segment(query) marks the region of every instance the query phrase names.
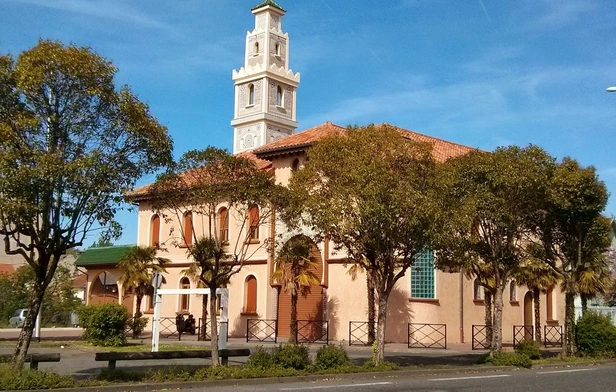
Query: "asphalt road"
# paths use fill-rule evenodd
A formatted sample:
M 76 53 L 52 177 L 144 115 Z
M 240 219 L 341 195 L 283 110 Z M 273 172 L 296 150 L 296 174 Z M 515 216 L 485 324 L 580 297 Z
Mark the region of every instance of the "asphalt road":
M 333 378 L 307 382 L 303 381 L 299 382 L 281 383 L 275 380 L 264 383 L 248 383 L 236 386 L 217 386 L 212 390 L 212 386 L 191 389 L 191 391 L 203 391 L 232 392 L 249 391 L 253 392 L 264 391 L 310 392 L 318 391 L 393 392 L 411 391 L 416 392 L 453 392 L 457 391 L 470 392 L 509 392 L 530 391 L 553 392 L 599 392 L 616 391 L 616 364 L 608 363 L 594 366 L 499 371 L 482 373 L 417 375 L 405 373 L 393 376 L 374 378 L 342 379 Z

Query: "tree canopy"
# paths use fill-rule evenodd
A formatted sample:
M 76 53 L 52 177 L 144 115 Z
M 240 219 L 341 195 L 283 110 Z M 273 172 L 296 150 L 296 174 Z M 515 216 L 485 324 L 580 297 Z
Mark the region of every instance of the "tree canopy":
M 493 291 L 494 307 L 491 348 L 494 352 L 502 350 L 502 322 L 503 292 L 509 279 L 527 256 L 525 250 L 530 234 L 530 218 L 541 208 L 555 160 L 539 147 L 533 146 L 522 148 L 512 146 L 498 149 L 491 153 L 475 151 L 445 163 L 443 189 L 441 194 L 443 217 L 442 226 L 444 230 L 435 243 L 439 256 L 437 261 L 440 268 L 463 268 L 474 273 L 478 277 L 492 281 L 486 287 Z
M 534 219 L 534 238 L 545 254 L 545 261 L 561 275 L 565 296 L 565 331 L 563 352 L 567 357 L 575 353 L 574 332 L 575 316 L 574 301 L 576 294 L 588 298 L 605 291 L 609 287 L 607 258 L 610 244 L 609 235 L 610 227 L 609 220 L 601 216 L 608 200 L 608 193 L 604 183 L 599 180 L 594 167 L 581 167 L 577 161 L 567 157 L 558 164 L 550 178 L 548 191 L 544 200 L 544 209 Z
M 172 143 L 165 128 L 150 114 L 148 106 L 140 101 L 126 85 L 116 90 L 114 79 L 117 70 L 111 63 L 88 48 L 41 40 L 35 47 L 20 54 L 16 61 L 10 56 L 0 56 L 0 174 L 0 234 L 3 238 L 6 254 L 21 254 L 35 272 L 35 295 L 16 350 L 16 360 L 23 360 L 29 344 L 33 325 L 44 291 L 51 281 L 61 255 L 70 249 L 80 246 L 91 230 L 100 228 L 117 237 L 121 229 L 114 217 L 122 202 L 124 193 L 132 189 L 139 178 L 168 164 L 171 158 Z
M 212 360 L 218 366 L 218 342 L 216 312 L 216 289 L 228 284 L 232 277 L 240 271 L 245 261 L 259 250 L 270 245 L 272 239 L 258 234 L 261 226 L 270 220 L 275 206 L 281 202 L 284 188 L 276 183 L 271 172 L 258 166 L 258 162 L 245 156 L 232 156 L 225 150 L 209 147 L 204 150 L 193 150 L 186 153 L 172 166 L 170 171 L 161 176 L 147 189 L 153 208 L 168 221 L 181 222 L 178 233 L 169 233 L 172 245 L 186 247 L 188 256 L 194 262 L 186 272 L 187 276 L 195 276 L 210 289 L 210 309 Z
M 431 155 L 431 146 L 405 139 L 397 129 L 386 125 L 378 126 L 371 125 L 364 127 L 351 127 L 343 134 L 325 138 L 308 150 L 308 157 L 303 168 L 293 174 L 289 185 L 292 202 L 283 215 L 289 226 L 317 228 L 320 238 L 325 237 L 348 254 L 349 263 L 359 263 L 371 276 L 375 288 L 378 305 L 377 338 L 378 351 L 376 361 L 382 361 L 384 354 L 385 328 L 388 298 L 396 282 L 403 277 L 417 255 L 429 247 L 434 227 L 436 179 L 436 164 Z

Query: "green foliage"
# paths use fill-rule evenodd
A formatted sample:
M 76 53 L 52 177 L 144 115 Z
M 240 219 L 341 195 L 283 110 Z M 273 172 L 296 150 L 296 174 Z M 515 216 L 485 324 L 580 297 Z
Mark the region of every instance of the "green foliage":
M 534 340 L 526 340 L 517 344 L 515 349 L 515 353 L 527 355 L 531 359 L 536 360 L 541 358 L 542 353 L 541 352 L 541 344 Z
M 273 349 L 273 363 L 283 368 L 287 368 L 299 370 L 308 369 L 313 364 L 309 355 L 308 347 L 304 345 L 286 344 L 281 344 Z
M 257 346 L 255 350 L 250 355 L 246 364 L 246 367 L 260 369 L 264 370 L 269 368 L 273 366 L 274 362 L 272 353 L 261 346 Z
M 309 374 L 305 371 L 301 371 L 290 368 L 283 368 L 279 366 L 275 366 L 267 369 L 262 369 L 255 367 L 223 366 L 219 366 L 215 367 L 208 367 L 200 369 L 195 372 L 194 378 L 197 380 L 202 380 L 206 379 L 213 380 L 236 379 L 264 378 L 269 377 L 284 377 Z
M 346 351 L 342 345 L 338 346 L 331 345 L 327 345 L 320 348 L 317 352 L 315 359 L 315 365 L 317 369 L 325 370 L 330 369 L 334 369 L 342 367 L 347 367 L 353 364 L 352 363 Z
M 47 289 L 43 298 L 41 320 L 42 326 L 70 326 L 69 313 L 77 308 L 82 302 L 74 296 L 72 286 L 73 276 L 67 267 L 60 265 Z M 0 295 L 3 299 L 0 303 L 0 325 L 6 324 L 8 320 L 13 314 L 15 310 L 28 307 L 30 301 L 34 294 L 32 282 L 35 281 L 34 271 L 28 266 L 20 266 L 12 275 L 0 274 Z
M 443 228 L 436 237 L 434 245 L 438 253 L 437 267 L 446 270 L 464 268 L 467 274 L 477 278 L 493 291 L 493 298 L 502 302 L 502 294 L 508 281 L 527 257 L 525 246 L 533 218 L 541 210 L 555 161 L 547 152 L 536 146 L 522 148 L 513 146 L 495 149 L 491 154 L 477 150 L 445 162 L 442 175 L 442 191 L 439 195 L 441 206 L 440 224 Z M 495 311 L 492 317 L 494 344 L 493 350 L 498 351 L 502 348 L 502 303 L 495 305 Z
M 127 327 L 131 330 L 133 331 L 133 336 L 140 337 L 148 323 L 149 319 L 145 317 L 132 317 L 134 318 L 129 318 L 127 322 Z
M 437 176 L 436 163 L 431 156 L 431 145 L 412 141 L 412 136 L 386 124 L 377 126 L 353 127 L 321 140 L 309 149 L 302 170 L 295 172 L 289 183 L 289 202 L 279 216 L 291 227 L 311 227 L 317 230 L 317 237 L 326 237 L 346 251 L 349 261 L 359 264 L 372 278 L 379 297 L 386 299 L 391 289 L 413 263 L 416 255 L 430 246 L 433 233 L 440 228 L 436 224 Z M 377 363 L 384 359 L 384 342 L 381 333 L 378 343 Z M 380 307 L 379 311 L 386 312 L 385 307 Z
M 500 351 L 486 357 L 486 362 L 490 362 L 495 366 L 514 366 L 528 368 L 532 368 L 532 361 L 528 355 L 520 353 L 514 352 L 510 352 Z
M 24 328 L 16 350 L 16 363 L 23 361 L 40 304 L 62 257 L 68 251 L 82 245 L 88 233 L 98 226 L 112 237 L 121 235 L 121 227 L 114 218 L 124 200 L 124 193 L 132 189 L 143 175 L 153 173 L 171 162 L 172 142 L 165 129 L 149 112 L 149 108 L 137 99 L 127 85 L 117 90 L 114 81 L 116 70 L 112 63 L 93 52 L 90 48 L 67 45 L 54 41 L 40 40 L 36 46 L 20 54 L 15 62 L 11 56 L 0 56 L 0 195 L 0 235 L 9 253 L 21 255 L 34 272 L 33 290 L 34 294 Z
M 21 371 L 15 372 L 8 364 L 0 364 L 0 390 L 36 390 L 58 388 L 72 388 L 78 385 L 76 381 L 71 376 L 59 375 L 55 373 L 25 369 Z
M 612 357 L 616 356 L 616 327 L 609 316 L 593 311 L 588 311 L 577 321 L 575 332 L 575 340 L 579 354 L 586 356 L 597 357 Z
M 203 150 L 192 150 L 185 153 L 171 168 L 167 173 L 158 177 L 155 183 L 150 187 L 153 209 L 167 217 L 181 223 L 177 226 L 179 230 L 170 234 L 170 243 L 177 245 L 186 244 L 188 257 L 192 260 L 191 266 L 182 272 L 196 280 L 199 284 L 209 287 L 212 292 L 230 282 L 231 278 L 240 271 L 246 258 L 253 254 L 260 248 L 267 246 L 271 239 L 267 238 L 251 238 L 251 234 L 271 218 L 274 206 L 279 204 L 280 194 L 284 193 L 284 187 L 276 183 L 273 175 L 253 160 L 241 155 L 231 155 L 227 151 L 213 147 L 209 147 Z M 210 222 L 210 231 L 206 236 L 196 237 L 201 230 L 195 230 L 194 225 L 188 230 L 183 223 L 186 212 L 201 216 L 204 222 Z M 227 216 L 227 224 L 232 216 L 238 230 L 233 233 L 238 238 L 221 238 L 221 212 Z M 216 330 L 215 295 L 210 295 L 210 322 L 213 332 L 211 342 L 212 351 L 216 353 L 218 349 Z M 258 207 L 258 214 L 249 214 L 253 206 Z M 226 210 L 219 207 L 222 200 L 225 204 Z
M 124 306 L 111 302 L 106 304 L 83 306 L 78 311 L 79 318 L 84 331 L 83 337 L 92 344 L 99 346 L 122 346 L 126 344 L 125 329 L 129 315 L 127 310 Z

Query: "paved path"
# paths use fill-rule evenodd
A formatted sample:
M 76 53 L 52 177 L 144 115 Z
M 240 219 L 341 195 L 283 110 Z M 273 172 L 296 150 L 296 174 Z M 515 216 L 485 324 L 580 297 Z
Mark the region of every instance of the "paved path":
M 38 353 L 61 352 L 61 359 L 60 363 L 40 363 L 40 369 L 53 371 L 62 374 L 69 374 L 79 378 L 86 378 L 94 376 L 108 365 L 104 362 L 94 362 L 94 352 L 105 350 L 77 345 L 70 342 L 78 340 L 83 330 L 76 328 L 50 328 L 41 330 L 41 342 L 33 341 L 30 347 L 29 353 Z M 409 349 L 406 344 L 386 344 L 386 360 L 405 366 L 416 365 L 443 366 L 465 366 L 474 364 L 479 356 L 486 351 L 472 351 L 469 344 L 450 345 L 447 349 Z M 147 370 L 153 371 L 173 365 L 197 368 L 209 364 L 209 360 L 191 359 L 163 361 L 118 361 L 118 369 Z M 0 353 L 11 353 L 14 348 L 15 341 L 20 331 L 16 329 L 0 329 Z M 356 346 L 349 347 L 344 347 L 353 361 L 358 364 L 362 364 L 372 357 L 372 347 Z M 181 342 L 176 339 L 161 339 L 160 345 L 197 346 L 209 347 L 209 342 L 197 341 L 196 336 L 190 335 L 183 335 Z M 233 338 L 228 343 L 228 348 L 249 348 L 253 350 L 259 345 L 270 348 L 274 343 L 247 343 L 245 339 Z M 316 344 L 308 346 L 313 356 L 321 345 Z M 230 364 L 239 364 L 245 362 L 245 358 L 230 359 Z M 150 340 L 146 339 L 138 341 L 130 341 L 134 344 L 144 343 L 149 346 Z

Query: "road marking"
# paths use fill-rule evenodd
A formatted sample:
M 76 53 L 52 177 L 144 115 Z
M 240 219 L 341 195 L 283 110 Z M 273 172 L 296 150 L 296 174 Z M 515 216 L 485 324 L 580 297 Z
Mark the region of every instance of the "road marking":
M 428 381 L 451 381 L 457 380 L 478 379 L 498 378 L 505 377 L 510 377 L 510 375 L 492 375 L 490 376 L 475 376 L 463 377 L 447 378 L 431 379 Z
M 324 389 L 340 388 L 351 387 L 374 386 L 379 385 L 389 385 L 394 384 L 391 382 L 377 382 L 373 383 L 356 384 L 340 385 L 336 385 L 322 386 L 310 387 L 288 388 L 282 388 L 278 390 L 285 391 L 303 390 Z
M 564 373 L 578 372 L 585 371 L 589 371 L 594 370 L 596 369 L 586 368 L 584 369 L 571 369 L 567 370 L 553 371 L 537 372 L 537 374 L 545 374 Z

